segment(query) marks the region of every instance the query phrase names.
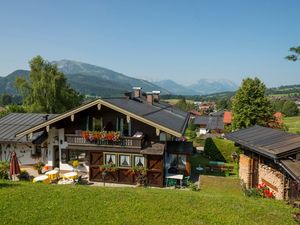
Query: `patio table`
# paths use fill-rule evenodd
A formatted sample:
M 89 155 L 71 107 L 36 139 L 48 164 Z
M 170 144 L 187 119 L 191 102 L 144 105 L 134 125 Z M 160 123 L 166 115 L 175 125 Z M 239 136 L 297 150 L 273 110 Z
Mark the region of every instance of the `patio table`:
M 48 182 L 50 181 L 48 176 L 46 175 L 42 175 L 37 177 L 36 177 L 33 179 L 33 183 L 42 182 L 46 184 L 50 183 Z
M 70 172 L 63 174 L 63 178 L 66 179 L 71 179 L 76 180 L 74 179 L 78 178 L 78 173 L 76 172 Z
M 57 180 L 59 175 L 59 171 L 55 170 L 51 170 L 45 173 L 48 177 L 49 177 L 50 181 Z
M 181 174 L 168 174 L 167 173 L 166 178 L 168 182 L 168 179 L 173 179 L 180 180 L 180 187 L 182 187 L 182 185 L 183 175 Z

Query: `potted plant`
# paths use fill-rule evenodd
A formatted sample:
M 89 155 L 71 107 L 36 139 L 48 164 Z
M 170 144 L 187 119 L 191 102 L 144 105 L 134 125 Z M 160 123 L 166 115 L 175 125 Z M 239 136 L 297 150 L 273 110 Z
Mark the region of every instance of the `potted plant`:
M 147 184 L 147 175 L 148 169 L 142 166 L 136 166 L 131 168 L 132 174 L 133 172 L 136 177 L 138 187 L 139 186 L 146 186 Z
M 71 165 L 72 166 L 74 171 L 76 171 L 79 165 L 79 161 L 77 160 L 71 160 L 70 162 L 69 160 L 69 165 Z
M 43 162 L 39 162 L 37 163 L 32 167 L 39 172 L 38 173 L 38 174 L 42 174 L 42 170 L 45 165 Z
M 110 173 L 117 171 L 118 169 L 115 164 L 110 163 L 108 164 L 101 165 L 99 166 L 101 173 L 102 171 L 103 186 L 105 186 L 105 179 L 107 174 Z

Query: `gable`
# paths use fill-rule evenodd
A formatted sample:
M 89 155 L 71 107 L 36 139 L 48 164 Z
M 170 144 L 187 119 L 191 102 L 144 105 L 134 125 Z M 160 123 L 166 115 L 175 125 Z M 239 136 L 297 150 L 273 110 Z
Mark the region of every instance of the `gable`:
M 123 99 L 120 98 L 116 99 L 98 99 L 81 106 L 72 110 L 66 112 L 54 118 L 36 125 L 20 132 L 15 136 L 20 137 L 30 134 L 39 130 L 44 129 L 48 127 L 52 124 L 68 117 L 71 117 L 80 112 L 93 107 L 97 107 L 100 111 L 102 105 L 121 113 L 129 117 L 156 128 L 157 130 L 165 132 L 170 134 L 176 137 L 181 137 L 183 134 L 187 125 L 189 114 L 185 113 L 178 113 L 169 109 L 160 108 L 156 106 L 148 105 L 144 103 L 139 103 L 132 100 L 123 98 Z

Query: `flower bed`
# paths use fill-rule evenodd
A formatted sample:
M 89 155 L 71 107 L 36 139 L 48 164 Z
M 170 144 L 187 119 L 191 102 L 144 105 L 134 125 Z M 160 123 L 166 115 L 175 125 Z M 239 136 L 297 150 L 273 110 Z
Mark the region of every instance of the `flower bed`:
M 107 141 L 110 142 L 118 142 L 120 139 L 120 132 L 108 131 L 110 132 L 104 131 L 100 131 L 102 132 L 96 131 L 82 131 L 81 136 L 87 141 L 93 143 L 102 143 Z
M 254 197 L 271 198 L 273 198 L 275 197 L 273 192 L 270 189 L 265 183 L 260 183 L 262 184 L 257 184 L 259 185 L 255 188 L 251 188 L 247 190 L 245 190 L 245 195 L 251 197 L 251 196 Z

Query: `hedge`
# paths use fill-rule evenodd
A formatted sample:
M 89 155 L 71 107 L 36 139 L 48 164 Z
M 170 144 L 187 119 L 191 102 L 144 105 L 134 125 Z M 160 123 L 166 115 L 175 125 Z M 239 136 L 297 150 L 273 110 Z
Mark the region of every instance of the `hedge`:
M 211 160 L 227 162 L 233 161 L 232 160 L 231 156 L 233 152 L 240 153 L 240 149 L 237 147 L 235 147 L 233 142 L 220 138 L 207 138 L 205 142 L 204 148 L 204 152 Z

